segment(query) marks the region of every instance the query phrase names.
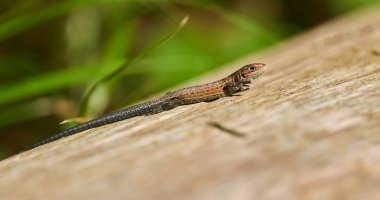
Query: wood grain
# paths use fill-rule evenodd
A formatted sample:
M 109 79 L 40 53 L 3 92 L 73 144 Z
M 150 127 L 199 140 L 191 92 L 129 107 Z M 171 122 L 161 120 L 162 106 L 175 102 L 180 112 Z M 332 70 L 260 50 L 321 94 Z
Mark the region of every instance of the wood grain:
M 243 59 L 196 82 L 205 82 L 218 79 L 238 68 L 243 64 L 253 62 L 263 62 L 269 66 L 267 72 L 254 82 L 251 89 L 238 97 L 226 98 L 212 102 L 180 107 L 170 111 L 151 116 L 134 118 L 81 133 L 7 159 L 0 162 L 0 199 L 7 199 L 291 199 L 380 199 L 380 8 L 376 7 L 335 20 L 266 51 Z

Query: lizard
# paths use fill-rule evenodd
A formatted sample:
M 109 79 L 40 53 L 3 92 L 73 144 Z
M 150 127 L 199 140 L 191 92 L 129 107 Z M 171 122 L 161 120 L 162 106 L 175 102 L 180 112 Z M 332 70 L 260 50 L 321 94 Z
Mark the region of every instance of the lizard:
M 155 114 L 172 109 L 179 106 L 204 102 L 210 102 L 223 97 L 233 96 L 235 93 L 247 90 L 249 89 L 249 85 L 251 81 L 261 75 L 267 68 L 265 64 L 261 63 L 253 63 L 245 65 L 237 71 L 226 77 L 217 81 L 205 84 L 188 87 L 169 92 L 162 96 L 155 99 L 151 100 L 129 107 L 120 110 L 106 115 L 102 117 L 94 119 L 84 123 L 62 131 L 25 149 L 21 152 L 27 151 L 37 147 L 83 131 L 113 123 L 138 116 L 145 116 Z

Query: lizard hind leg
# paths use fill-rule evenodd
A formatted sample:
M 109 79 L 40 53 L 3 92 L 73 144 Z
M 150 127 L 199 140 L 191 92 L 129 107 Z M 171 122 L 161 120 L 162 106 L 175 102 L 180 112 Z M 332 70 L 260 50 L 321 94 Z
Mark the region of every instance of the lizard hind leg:
M 163 111 L 171 110 L 172 109 L 179 106 L 184 104 L 182 100 L 178 99 L 172 99 L 162 105 L 161 107 Z
M 145 114 L 144 116 L 147 116 L 156 114 L 160 113 L 164 111 L 161 107 L 157 107 L 157 108 L 152 109 L 146 113 Z
M 170 110 L 178 106 L 183 105 L 183 102 L 181 100 L 177 99 L 172 99 L 167 102 L 163 103 L 162 105 L 158 106 L 157 107 L 152 109 L 144 115 L 147 116 L 152 115 L 160 113 L 164 111 Z

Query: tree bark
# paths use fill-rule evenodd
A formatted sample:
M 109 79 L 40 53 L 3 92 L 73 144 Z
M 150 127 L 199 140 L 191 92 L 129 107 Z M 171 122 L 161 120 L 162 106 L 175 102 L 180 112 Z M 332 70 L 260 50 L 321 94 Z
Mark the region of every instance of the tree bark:
M 269 69 L 251 85 L 251 89 L 236 97 L 224 98 L 213 102 L 184 106 L 156 115 L 135 118 L 87 131 L 12 157 L 0 162 L 0 197 L 7 199 L 288 199 L 380 199 L 380 8 L 378 7 L 335 20 L 266 51 L 243 59 L 193 83 L 203 83 L 221 78 L 247 63 L 256 62 L 266 63 Z

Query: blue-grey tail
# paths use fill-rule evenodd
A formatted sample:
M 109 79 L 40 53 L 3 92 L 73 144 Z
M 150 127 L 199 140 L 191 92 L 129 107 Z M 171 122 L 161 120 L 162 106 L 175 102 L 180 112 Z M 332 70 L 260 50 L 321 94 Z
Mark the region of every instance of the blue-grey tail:
M 113 123 L 119 121 L 137 116 L 145 115 L 150 114 L 153 112 L 157 112 L 157 109 L 160 108 L 161 102 L 158 100 L 150 101 L 123 109 L 118 111 L 104 116 L 73 127 L 65 130 L 44 140 L 37 143 L 22 150 L 20 153 L 26 151 L 30 150 L 39 146 L 46 144 L 77 133 L 94 128 Z

